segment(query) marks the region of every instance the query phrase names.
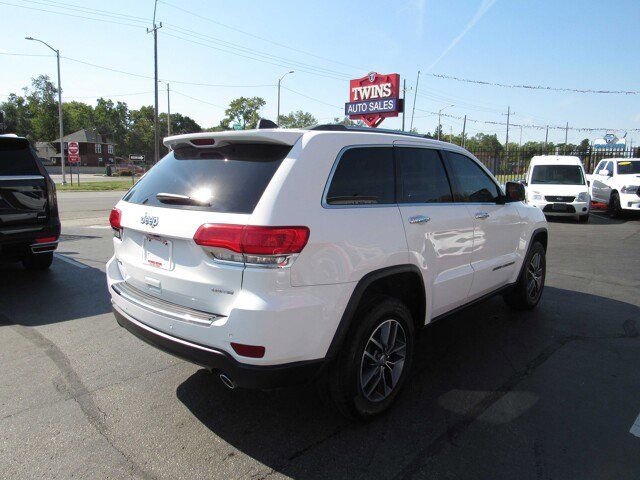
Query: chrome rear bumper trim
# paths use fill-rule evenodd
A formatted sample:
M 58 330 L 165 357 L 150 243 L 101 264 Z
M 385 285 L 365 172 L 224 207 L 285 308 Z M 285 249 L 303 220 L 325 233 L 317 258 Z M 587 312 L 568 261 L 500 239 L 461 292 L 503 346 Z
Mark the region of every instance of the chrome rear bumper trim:
M 53 242 L 45 243 L 39 243 L 31 244 L 30 246 L 32 253 L 36 254 L 41 253 L 47 253 L 55 251 L 58 245 L 58 241 Z
M 132 286 L 126 282 L 119 282 L 112 285 L 111 288 L 117 295 L 139 307 L 157 314 L 185 322 L 203 326 L 210 326 L 220 315 L 205 312 L 178 305 L 158 298 L 144 292 Z

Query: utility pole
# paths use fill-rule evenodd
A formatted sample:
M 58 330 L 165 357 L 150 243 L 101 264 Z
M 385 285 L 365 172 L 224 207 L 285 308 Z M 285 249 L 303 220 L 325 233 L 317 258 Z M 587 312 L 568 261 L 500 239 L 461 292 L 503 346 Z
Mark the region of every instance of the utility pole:
M 544 152 L 545 154 L 547 149 L 548 143 L 548 135 L 549 127 L 547 124 L 546 129 L 545 139 L 544 148 Z
M 406 79 L 404 79 L 403 82 L 403 101 L 402 122 L 402 130 L 404 133 L 405 129 L 406 103 Z
M 466 142 L 466 123 L 467 117 L 465 113 L 464 118 L 463 124 L 462 139 L 462 147 L 465 148 Z
M 520 129 L 519 146 L 519 150 L 522 146 L 522 136 L 523 128 L 521 124 Z
M 414 130 L 413 129 L 413 124 L 415 109 L 416 100 L 420 75 L 420 71 L 418 71 L 417 75 L 416 86 L 414 94 L 414 98 L 412 112 L 411 122 L 410 127 L 410 131 Z
M 61 86 L 60 56 L 60 51 L 52 47 L 44 41 L 31 37 L 25 37 L 26 40 L 35 41 L 43 44 L 53 51 L 55 52 L 57 60 L 57 69 L 58 91 L 58 105 L 59 125 L 60 147 L 62 177 L 62 185 L 66 184 L 65 162 L 64 141 L 63 118 L 62 109 Z
M 506 156 L 507 160 L 509 156 L 509 132 L 510 114 L 511 114 L 510 110 L 510 106 L 508 106 L 506 132 L 506 140 L 505 144 Z
M 170 101 L 170 85 L 167 81 L 167 136 L 171 136 L 171 120 Z
M 153 29 L 147 29 L 147 33 L 153 32 L 154 40 L 154 93 L 155 104 L 154 105 L 154 163 L 159 162 L 159 143 L 158 120 L 158 64 L 157 41 L 157 30 L 162 27 L 162 21 L 156 26 L 156 21 L 157 0 L 155 0 L 154 6 L 153 25 Z
M 454 127 L 450 126 L 450 130 L 449 143 L 452 143 L 452 134 L 453 128 Z
M 568 122 L 566 123 L 565 134 L 565 146 L 564 144 L 565 153 L 567 152 L 568 134 Z

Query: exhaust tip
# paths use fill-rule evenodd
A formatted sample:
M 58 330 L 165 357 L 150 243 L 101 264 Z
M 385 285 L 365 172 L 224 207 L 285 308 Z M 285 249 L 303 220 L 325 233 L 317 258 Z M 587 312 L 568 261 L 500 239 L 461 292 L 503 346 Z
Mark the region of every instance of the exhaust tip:
M 219 376 L 219 377 L 221 381 L 227 388 L 231 389 L 235 389 L 236 385 L 228 376 L 223 373 L 222 372 Z

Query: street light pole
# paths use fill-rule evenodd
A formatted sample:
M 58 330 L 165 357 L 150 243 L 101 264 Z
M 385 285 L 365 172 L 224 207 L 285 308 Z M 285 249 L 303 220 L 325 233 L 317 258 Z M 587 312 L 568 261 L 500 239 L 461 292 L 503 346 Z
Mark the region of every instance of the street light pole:
M 279 126 L 280 120 L 280 110 L 281 82 L 284 77 L 289 74 L 293 74 L 295 72 L 293 71 L 289 71 L 284 74 L 278 79 L 277 88 L 277 113 L 276 122 Z
M 26 40 L 35 41 L 43 44 L 56 53 L 57 61 L 58 98 L 58 105 L 59 125 L 60 147 L 61 160 L 62 180 L 62 184 L 66 186 L 65 161 L 64 143 L 63 136 L 64 136 L 63 129 L 62 101 L 61 92 L 61 81 L 60 58 L 60 51 L 52 47 L 44 41 L 31 37 L 25 37 Z
M 438 126 L 437 131 L 438 129 L 437 136 L 437 140 L 440 140 L 441 122 L 441 117 L 442 111 L 446 109 L 447 108 L 453 107 L 456 105 L 451 104 L 440 109 L 438 113 Z
M 168 82 L 167 83 L 167 136 L 171 136 L 171 120 L 170 101 L 170 86 Z
M 158 64 L 157 41 L 157 30 L 162 27 L 162 21 L 157 26 L 155 21 L 156 17 L 157 0 L 155 0 L 154 6 L 153 25 L 153 29 L 147 29 L 147 33 L 153 32 L 154 36 L 154 88 L 154 97 L 155 101 L 154 106 L 154 163 L 159 162 L 159 143 L 158 120 Z

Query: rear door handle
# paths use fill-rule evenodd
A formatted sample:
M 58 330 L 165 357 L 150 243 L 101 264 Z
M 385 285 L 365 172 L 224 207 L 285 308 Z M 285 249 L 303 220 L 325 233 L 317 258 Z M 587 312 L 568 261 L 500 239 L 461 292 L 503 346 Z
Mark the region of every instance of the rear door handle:
M 475 214 L 475 218 L 478 219 L 485 219 L 490 217 L 489 213 L 485 212 L 478 212 Z
M 426 223 L 430 221 L 430 217 L 422 215 L 419 215 L 415 216 L 409 217 L 409 223 L 412 224 L 417 224 Z

